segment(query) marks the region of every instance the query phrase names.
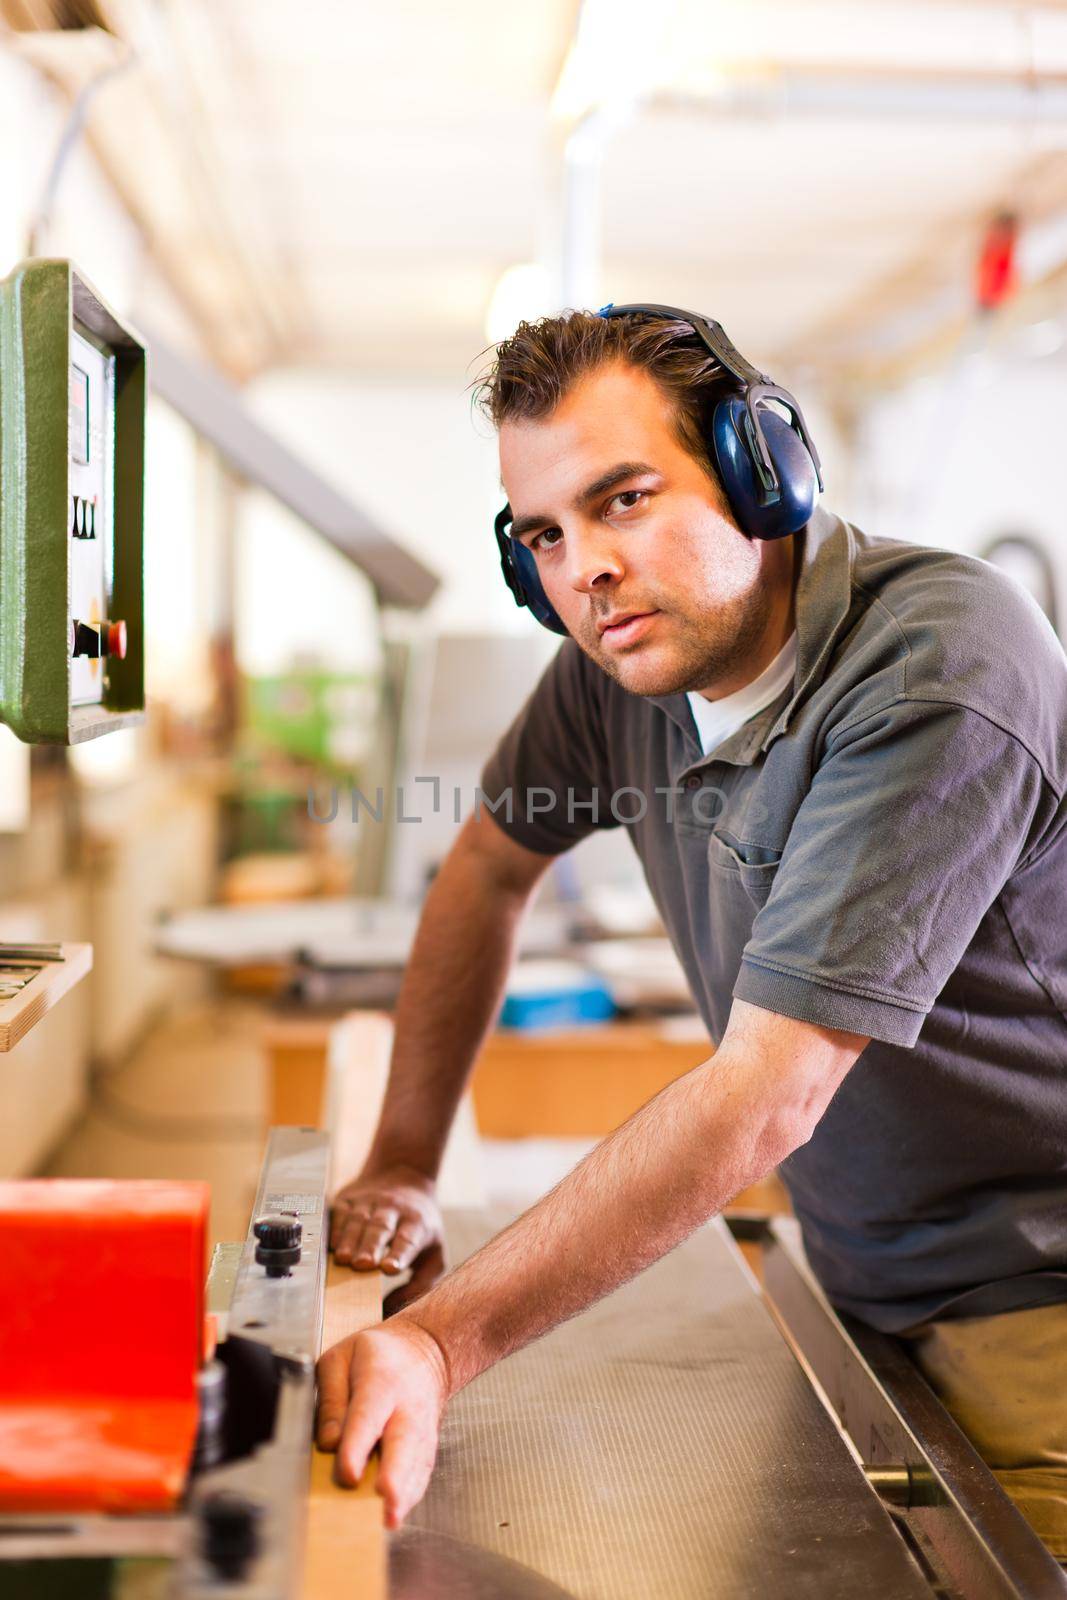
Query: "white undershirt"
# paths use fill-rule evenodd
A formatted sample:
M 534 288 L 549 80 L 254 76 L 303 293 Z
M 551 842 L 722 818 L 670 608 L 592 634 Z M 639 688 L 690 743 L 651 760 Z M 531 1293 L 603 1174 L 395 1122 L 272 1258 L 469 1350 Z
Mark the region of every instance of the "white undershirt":
M 704 755 L 709 755 L 742 725 L 777 698 L 792 681 L 796 662 L 796 636 L 794 632 L 777 656 L 757 678 L 737 691 L 712 702 L 696 691 L 687 694 Z

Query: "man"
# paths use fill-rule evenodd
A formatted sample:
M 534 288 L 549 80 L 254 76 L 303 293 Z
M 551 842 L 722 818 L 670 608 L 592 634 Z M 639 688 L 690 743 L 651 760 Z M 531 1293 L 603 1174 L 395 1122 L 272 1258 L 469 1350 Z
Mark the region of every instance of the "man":
M 380 1440 L 379 1487 L 394 1527 L 426 1489 L 445 1401 L 481 1371 L 643 1269 L 775 1166 L 788 1182 L 812 1266 L 835 1303 L 882 1329 L 909 1335 L 918 1359 L 1055 1553 L 1067 1558 L 1067 1422 L 1060 1396 L 1067 1359 L 1067 661 L 1039 609 L 1008 579 L 976 559 L 867 536 L 820 509 L 789 535 L 745 532 L 753 512 L 728 456 L 735 433 L 758 473 L 758 443 L 737 406 L 738 387 L 692 319 L 658 308 L 604 318 L 582 313 L 523 326 L 499 348 L 486 391 L 527 588 L 543 618 L 570 635 L 486 769 L 484 789 L 495 806 L 468 821 L 430 891 L 401 997 L 388 1095 L 365 1171 L 339 1194 L 332 1235 L 337 1260 L 393 1272 L 415 1267 L 405 1307 L 383 1327 L 338 1344 L 320 1364 L 319 1443 L 338 1450 L 337 1476 L 353 1483 Z M 501 997 L 520 914 L 551 859 L 591 831 L 624 821 L 716 1047 L 714 1057 L 658 1094 L 514 1225 L 432 1289 L 442 1258 L 434 1182 L 453 1112 Z M 803 429 L 763 417 L 792 474 Z

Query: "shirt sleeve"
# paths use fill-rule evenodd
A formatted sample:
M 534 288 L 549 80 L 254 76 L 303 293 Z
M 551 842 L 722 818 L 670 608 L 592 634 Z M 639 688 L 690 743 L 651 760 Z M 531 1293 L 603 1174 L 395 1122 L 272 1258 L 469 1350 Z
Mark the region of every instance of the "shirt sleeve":
M 572 640 L 566 640 L 551 661 L 529 699 L 496 748 L 483 772 L 476 805 L 492 812 L 495 820 L 509 835 L 528 848 L 544 854 L 560 854 L 597 829 L 620 825 L 611 810 L 612 791 L 604 713 L 594 675 L 602 676 Z
M 1018 740 L 978 713 L 949 703 L 908 700 L 881 709 L 834 734 L 792 825 L 770 895 L 756 916 L 733 992 L 738 998 L 791 1017 L 908 1047 L 915 1045 L 924 1017 L 963 956 L 981 921 L 1019 862 L 1032 848 L 1044 781 L 1038 764 Z

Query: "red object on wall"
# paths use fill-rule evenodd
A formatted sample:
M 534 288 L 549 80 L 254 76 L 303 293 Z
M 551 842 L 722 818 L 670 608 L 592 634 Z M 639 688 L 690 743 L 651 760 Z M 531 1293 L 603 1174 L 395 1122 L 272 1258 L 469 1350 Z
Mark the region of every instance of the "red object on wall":
M 1018 222 L 1014 214 L 1006 212 L 996 217 L 988 227 L 980 252 L 976 270 L 975 293 L 978 306 L 984 310 L 994 310 L 1013 294 L 1017 286 L 1016 259 L 1016 247 L 1018 235 Z
M 184 1487 L 197 1429 L 196 1375 L 203 1349 L 205 1252 L 209 1192 L 205 1184 L 162 1181 L 29 1180 L 0 1183 L 0 1221 L 6 1257 L 0 1294 L 0 1509 L 143 1511 L 170 1508 Z

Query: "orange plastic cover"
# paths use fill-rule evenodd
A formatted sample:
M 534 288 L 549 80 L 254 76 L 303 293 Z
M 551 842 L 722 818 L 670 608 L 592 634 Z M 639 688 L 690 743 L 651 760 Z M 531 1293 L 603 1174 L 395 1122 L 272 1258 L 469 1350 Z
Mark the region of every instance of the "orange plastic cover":
M 165 1181 L 28 1180 L 0 1183 L 0 1231 L 5 1259 L 0 1284 L 0 1510 L 161 1510 L 174 1504 L 184 1485 L 197 1428 L 196 1373 L 201 1358 L 208 1190 L 205 1184 Z

